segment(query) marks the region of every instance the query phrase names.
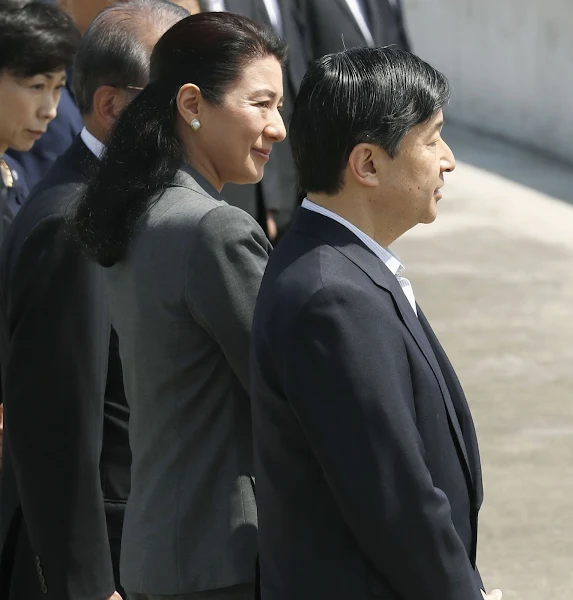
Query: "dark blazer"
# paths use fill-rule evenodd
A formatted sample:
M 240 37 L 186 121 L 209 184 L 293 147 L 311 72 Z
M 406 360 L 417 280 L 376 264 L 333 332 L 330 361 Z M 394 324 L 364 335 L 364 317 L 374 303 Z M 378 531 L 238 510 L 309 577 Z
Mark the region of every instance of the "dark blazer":
M 346 48 L 367 46 L 368 42 L 358 24 L 353 14 L 345 0 L 296 0 L 298 7 L 306 21 L 312 55 L 313 59 L 319 58 L 327 54 L 341 51 Z M 410 50 L 410 46 L 405 29 L 401 1 L 381 0 L 363 0 L 369 16 L 368 23 L 370 32 L 375 46 L 397 45 L 401 49 Z
M 4 240 L 11 225 L 13 218 L 12 212 L 10 208 L 10 194 L 11 190 L 4 183 L 2 176 L 0 174 L 0 244 Z
M 36 142 L 31 150 L 24 152 L 10 150 L 6 153 L 16 159 L 23 168 L 25 178 L 30 189 L 34 187 L 47 173 L 57 158 L 67 150 L 83 126 L 83 121 L 73 98 L 68 89 L 63 88 L 61 95 L 57 116 L 51 121 L 45 134 Z
M 480 581 L 475 567 L 478 511 L 483 497 L 477 440 L 467 402 L 452 367 L 420 309 L 418 319 L 393 274 L 352 232 L 329 218 L 300 208 L 289 231 L 271 256 L 257 301 L 252 334 L 252 395 L 262 594 L 263 600 L 357 600 L 381 597 L 391 600 L 418 600 L 422 598 L 481 600 Z
M 30 192 L 28 184 L 26 180 L 23 167 L 12 157 L 5 154 L 4 159 L 11 171 L 14 181 L 12 187 L 8 189 L 8 207 L 9 205 L 11 215 L 15 216 L 26 200 Z
M 297 203 L 298 189 L 293 161 L 288 141 L 274 144 L 270 160 L 265 167 L 264 177 L 261 183 L 254 185 L 240 185 L 226 184 L 222 193 L 226 201 L 247 211 L 265 227 L 266 219 L 265 208 L 273 211 L 280 233 L 288 226 Z M 303 37 L 304 27 L 301 16 L 291 0 L 278 0 L 282 20 L 283 36 L 289 47 L 288 59 L 283 78 L 284 100 L 283 119 L 288 130 L 294 102 L 301 81 L 307 69 L 309 58 Z M 263 0 L 226 0 L 226 10 L 242 15 L 271 28 L 271 23 Z
M 64 216 L 69 200 L 86 186 L 86 173 L 93 156 L 78 136 L 71 148 L 59 159 L 16 217 L 0 254 L 0 351 L 5 412 L 4 453 L 0 487 L 0 597 L 18 600 L 38 598 L 99 600 L 112 594 L 118 585 L 117 572 L 124 506 L 129 490 L 130 455 L 127 431 L 128 414 L 115 333 L 111 329 L 101 269 L 87 261 L 65 229 Z M 11 583 L 11 596 L 6 590 Z
M 249 394 L 249 343 L 255 301 L 271 247 L 261 228 L 248 214 L 227 204 L 218 192 L 199 174 L 188 168 L 181 170 L 140 222 L 127 256 L 106 271 L 113 324 L 118 330 L 127 397 L 131 408 L 130 439 L 133 456 L 131 492 L 126 511 L 122 543 L 121 582 L 127 591 L 161 595 L 184 594 L 254 582 L 255 574 L 257 518 L 253 484 L 251 412 Z

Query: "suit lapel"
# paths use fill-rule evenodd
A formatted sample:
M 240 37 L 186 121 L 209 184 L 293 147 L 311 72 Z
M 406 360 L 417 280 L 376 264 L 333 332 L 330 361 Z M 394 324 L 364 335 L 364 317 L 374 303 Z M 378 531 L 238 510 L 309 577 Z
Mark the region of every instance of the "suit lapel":
M 364 41 L 364 46 L 371 46 L 370 42 L 365 35 L 361 27 L 355 17 L 346 0 L 336 0 L 340 6 L 347 16 L 349 20 L 360 34 Z M 375 42 L 374 38 L 369 26 L 369 30 L 373 40 Z
M 458 410 L 455 411 L 458 416 L 458 422 L 461 428 L 463 442 L 468 455 L 468 464 L 476 492 L 476 497 L 479 507 L 483 496 L 482 476 L 476 432 L 464 392 L 453 367 L 440 343 L 421 309 L 418 306 L 418 314 L 420 323 L 431 346 L 445 380 L 451 397 L 455 397 Z
M 387 45 L 384 30 L 383 6 L 388 0 L 363 0 L 368 6 L 370 14 L 370 30 L 375 46 Z
M 301 81 L 307 69 L 307 63 L 304 50 L 305 44 L 297 25 L 290 0 L 283 0 L 278 2 L 281 15 L 283 30 L 283 36 L 289 46 L 289 54 L 286 69 L 288 73 L 290 86 L 292 91 L 293 99 L 298 92 Z
M 386 46 L 399 43 L 397 9 L 391 5 L 390 0 L 363 0 L 369 7 L 371 18 L 370 30 L 376 46 Z
M 78 135 L 68 150 L 64 155 L 68 163 L 69 167 L 86 179 L 89 175 L 91 170 L 96 164 L 97 159 L 85 144 L 79 135 Z
M 369 276 L 376 285 L 390 292 L 396 305 L 398 314 L 408 329 L 431 368 L 438 382 L 444 401 L 452 428 L 455 434 L 454 438 L 461 453 L 470 485 L 473 483 L 472 471 L 460 425 L 447 385 L 433 350 L 418 318 L 412 308 L 395 276 L 385 266 L 376 255 L 372 252 L 349 230 L 341 224 L 329 218 L 300 207 L 293 221 L 294 227 L 321 239 L 338 250 Z
M 456 443 L 463 456 L 468 477 L 470 482 L 474 483 L 474 479 L 464 439 L 458 418 L 450 393 L 440 366 L 428 338 L 421 324 L 421 319 L 426 319 L 418 306 L 418 318 L 415 314 L 401 289 L 397 281 L 396 288 L 391 290 L 393 296 L 403 320 L 430 365 L 438 382 L 445 404 L 450 422 L 455 434 Z

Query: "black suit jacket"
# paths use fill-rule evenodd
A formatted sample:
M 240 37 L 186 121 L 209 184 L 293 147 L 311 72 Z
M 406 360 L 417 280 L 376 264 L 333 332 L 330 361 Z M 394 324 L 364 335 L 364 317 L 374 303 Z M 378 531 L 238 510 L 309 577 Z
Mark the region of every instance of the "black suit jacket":
M 265 209 L 273 210 L 280 233 L 284 230 L 290 221 L 297 203 L 298 189 L 293 161 L 288 141 L 274 144 L 270 160 L 265 167 L 264 177 L 260 184 L 252 185 L 244 185 L 226 184 L 222 193 L 226 201 L 248 212 L 266 229 Z M 278 0 L 283 28 L 283 36 L 289 47 L 288 59 L 283 78 L 284 98 L 284 106 L 282 114 L 287 130 L 289 125 L 295 98 L 301 81 L 306 71 L 309 59 L 304 39 L 304 29 L 301 17 L 292 0 Z M 240 14 L 258 23 L 272 27 L 263 0 L 226 0 L 225 4 L 228 11 Z
M 296 0 L 299 10 L 306 20 L 312 55 L 313 59 L 348 48 L 368 46 L 368 43 L 349 7 L 346 0 Z M 368 25 L 375 46 L 395 45 L 406 50 L 410 50 L 410 46 L 404 25 L 402 6 L 400 0 L 394 3 L 389 0 L 363 0 L 368 12 Z
M 481 471 L 476 437 L 468 405 L 452 367 L 420 309 L 418 319 L 393 274 L 350 230 L 330 219 L 300 207 L 288 232 L 270 258 L 257 302 L 252 335 L 252 395 L 262 597 L 266 600 L 357 600 L 381 597 L 391 600 L 419 600 L 423 598 L 481 600 L 481 581 L 475 567 L 478 510 L 482 501 Z
M 117 569 L 124 506 L 129 490 L 130 455 L 127 432 L 128 410 L 126 405 L 116 334 L 111 330 L 101 269 L 86 259 L 66 230 L 64 217 L 69 201 L 86 186 L 86 173 L 93 156 L 79 137 L 34 191 L 16 218 L 0 253 L 0 341 L 5 425 L 3 467 L 0 486 L 0 597 L 20 600 L 41 597 L 56 600 L 99 600 L 112 594 L 119 584 L 113 573 Z

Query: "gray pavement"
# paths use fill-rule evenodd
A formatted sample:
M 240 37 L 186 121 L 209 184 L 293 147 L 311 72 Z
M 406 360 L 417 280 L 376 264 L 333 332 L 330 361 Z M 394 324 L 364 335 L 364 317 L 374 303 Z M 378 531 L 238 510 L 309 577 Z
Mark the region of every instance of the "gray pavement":
M 479 566 L 487 588 L 501 587 L 505 600 L 573 599 L 573 168 L 455 127 L 444 134 L 459 161 L 455 173 L 448 175 L 436 223 L 415 228 L 394 245 L 412 282 L 416 296 L 452 360 L 466 392 L 476 422 L 484 471 L 485 499 L 480 518 Z

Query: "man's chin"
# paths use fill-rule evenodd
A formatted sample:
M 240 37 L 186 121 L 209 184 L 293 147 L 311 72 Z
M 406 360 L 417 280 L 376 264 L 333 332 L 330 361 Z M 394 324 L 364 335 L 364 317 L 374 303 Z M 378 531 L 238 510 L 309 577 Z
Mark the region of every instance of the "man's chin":
M 434 222 L 436 220 L 438 212 L 437 210 L 437 206 L 433 206 L 422 221 L 421 222 L 421 223 L 426 224 L 430 224 Z

